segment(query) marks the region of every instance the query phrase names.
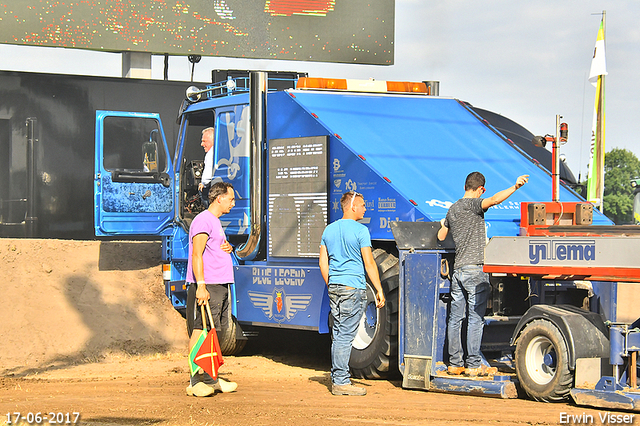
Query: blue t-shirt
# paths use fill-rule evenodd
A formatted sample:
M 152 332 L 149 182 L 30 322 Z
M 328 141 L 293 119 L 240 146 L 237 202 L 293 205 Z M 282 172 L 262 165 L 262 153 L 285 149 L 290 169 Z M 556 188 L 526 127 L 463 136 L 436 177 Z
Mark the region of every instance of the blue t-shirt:
M 329 263 L 329 284 L 339 284 L 356 288 L 365 289 L 366 287 L 364 263 L 362 258 L 361 247 L 371 247 L 370 235 L 367 227 L 354 220 L 346 219 L 341 219 L 327 226 L 322 234 L 321 245 L 327 248 Z

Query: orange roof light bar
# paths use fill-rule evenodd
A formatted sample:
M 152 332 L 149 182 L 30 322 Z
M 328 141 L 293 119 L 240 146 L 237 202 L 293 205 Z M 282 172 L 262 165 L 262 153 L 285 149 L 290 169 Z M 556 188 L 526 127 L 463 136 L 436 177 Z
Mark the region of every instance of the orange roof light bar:
M 421 82 L 387 82 L 387 90 L 391 92 L 402 92 L 423 93 L 427 93 L 428 95 L 428 90 L 426 84 Z
M 315 78 L 303 77 L 298 79 L 296 89 L 314 89 L 337 90 L 360 92 L 384 93 L 388 92 L 403 93 L 412 93 L 429 94 L 426 84 L 422 82 L 401 82 L 368 80 L 344 79 Z
M 347 79 L 336 79 L 318 78 L 302 77 L 298 79 L 296 87 L 298 89 L 319 89 L 342 90 L 347 90 Z

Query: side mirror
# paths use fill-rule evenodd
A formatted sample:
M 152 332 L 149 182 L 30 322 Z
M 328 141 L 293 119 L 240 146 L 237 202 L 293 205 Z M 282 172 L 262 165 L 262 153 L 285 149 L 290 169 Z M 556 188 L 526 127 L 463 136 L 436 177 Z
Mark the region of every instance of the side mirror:
M 546 145 L 546 138 L 542 136 L 534 136 L 532 140 L 533 145 L 544 148 Z

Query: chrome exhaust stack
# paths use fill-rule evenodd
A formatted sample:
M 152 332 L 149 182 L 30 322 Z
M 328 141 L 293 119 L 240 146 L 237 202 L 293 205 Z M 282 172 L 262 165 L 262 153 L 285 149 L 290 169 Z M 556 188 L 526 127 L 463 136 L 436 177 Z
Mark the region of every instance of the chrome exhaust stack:
M 235 253 L 240 260 L 254 260 L 259 250 L 262 237 L 264 211 L 263 210 L 264 204 L 263 199 L 264 195 L 263 180 L 263 147 L 265 143 L 266 99 L 268 81 L 266 72 L 251 71 L 250 76 L 250 98 L 249 102 L 250 122 L 250 163 L 251 167 L 250 178 L 250 234 L 246 242 L 237 248 Z

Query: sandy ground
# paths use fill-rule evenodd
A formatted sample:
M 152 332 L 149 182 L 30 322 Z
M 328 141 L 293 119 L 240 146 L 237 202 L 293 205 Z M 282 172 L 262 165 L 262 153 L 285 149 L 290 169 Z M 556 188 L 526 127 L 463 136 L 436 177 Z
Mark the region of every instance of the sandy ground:
M 51 424 L 75 420 L 84 425 L 353 425 L 361 424 L 402 425 L 560 425 L 564 415 L 591 415 L 596 424 L 603 424 L 597 415 L 606 412 L 567 404 L 543 404 L 521 399 L 510 400 L 406 390 L 402 389 L 399 381 L 356 381 L 369 390 L 365 397 L 335 397 L 329 393 L 329 338 L 312 332 L 273 329 L 266 332 L 257 341 L 250 341 L 241 356 L 226 357 L 220 376 L 240 384 L 237 392 L 205 398 L 188 397 L 185 392 L 188 381 L 187 342 L 184 321 L 172 308 L 163 291 L 160 267 L 160 244 L 151 242 L 115 242 L 0 239 L 0 283 L 4 304 L 0 318 L 0 425 L 14 424 L 16 412 L 27 418 L 21 424 Z M 35 413 L 47 416 L 47 420 L 36 421 Z

